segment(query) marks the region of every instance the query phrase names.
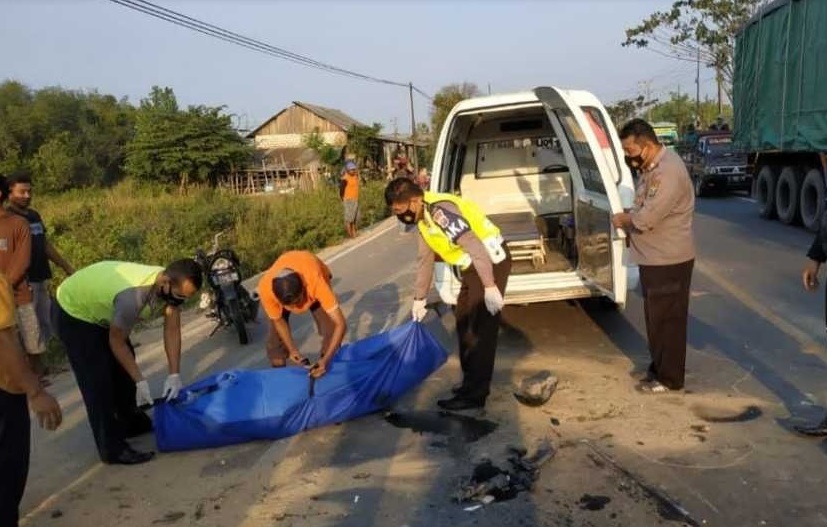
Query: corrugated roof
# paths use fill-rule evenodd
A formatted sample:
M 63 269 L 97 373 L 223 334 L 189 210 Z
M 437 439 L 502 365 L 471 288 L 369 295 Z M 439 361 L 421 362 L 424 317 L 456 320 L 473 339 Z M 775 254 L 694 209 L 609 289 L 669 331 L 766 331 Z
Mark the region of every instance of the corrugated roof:
M 365 126 L 364 124 L 339 110 L 306 103 L 298 101 L 293 101 L 294 104 L 309 111 L 339 127 L 344 131 L 347 131 L 352 125 L 361 126 Z

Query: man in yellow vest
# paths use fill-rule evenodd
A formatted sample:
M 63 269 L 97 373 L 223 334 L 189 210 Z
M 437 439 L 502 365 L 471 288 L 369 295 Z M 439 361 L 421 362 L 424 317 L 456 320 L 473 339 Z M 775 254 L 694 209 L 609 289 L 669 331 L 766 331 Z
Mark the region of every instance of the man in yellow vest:
M 164 318 L 164 346 L 170 373 L 164 384 L 163 396 L 168 400 L 176 398 L 182 385 L 179 373 L 181 348 L 180 306 L 200 289 L 202 282 L 202 268 L 192 259 L 183 259 L 174 262 L 166 268 L 119 261 L 104 261 L 83 268 L 64 280 L 57 291 L 59 337 L 63 342 L 85 404 L 89 420 L 101 461 L 110 464 L 139 464 L 151 460 L 154 453 L 135 451 L 125 439 L 152 431 L 152 421 L 138 406 L 153 405 L 153 400 L 148 383 L 141 373 L 129 335 L 138 322 L 162 314 Z
M 453 388 L 454 397 L 436 402 L 440 407 L 447 410 L 463 410 L 483 407 L 489 394 L 495 359 L 503 297 L 511 267 L 511 257 L 498 228 L 484 214 L 475 203 L 452 195 L 423 191 L 415 182 L 406 178 L 399 178 L 390 182 L 385 190 L 385 201 L 401 223 L 417 226 L 420 233 L 417 274 L 412 312 L 414 320 L 421 321 L 426 313 L 426 297 L 432 281 L 434 264 L 437 255 L 446 263 L 460 268 L 462 272 L 462 283 L 455 312 L 460 361 L 463 374 L 462 383 Z

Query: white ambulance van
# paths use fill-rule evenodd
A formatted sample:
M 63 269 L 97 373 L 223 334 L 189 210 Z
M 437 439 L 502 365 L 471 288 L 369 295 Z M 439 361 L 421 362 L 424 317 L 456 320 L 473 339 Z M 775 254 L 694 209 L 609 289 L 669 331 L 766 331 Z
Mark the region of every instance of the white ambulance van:
M 455 194 L 476 202 L 501 230 L 514 260 L 505 296 L 506 304 L 521 304 L 591 297 L 604 297 L 621 309 L 625 306 L 628 289 L 637 287 L 638 270 L 630 261 L 624 232 L 611 226 L 612 214 L 631 208 L 634 197 L 633 177 L 624 162 L 620 140 L 605 108 L 592 93 L 539 86 L 532 91 L 475 98 L 459 102 L 449 114 L 439 136 L 432 171 L 430 191 Z M 455 305 L 460 286 L 460 271 L 440 261 L 435 268 L 435 284 L 443 301 Z

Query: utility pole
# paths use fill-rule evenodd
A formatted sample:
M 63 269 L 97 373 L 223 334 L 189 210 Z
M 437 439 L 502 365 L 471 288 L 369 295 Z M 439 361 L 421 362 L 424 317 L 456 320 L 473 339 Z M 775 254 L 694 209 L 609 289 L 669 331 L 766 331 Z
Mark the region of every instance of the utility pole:
M 696 127 L 700 126 L 700 46 L 698 46 L 696 60 L 696 77 L 695 81 L 696 85 L 696 98 L 695 113 Z
M 418 176 L 419 169 L 418 164 L 417 139 L 416 138 L 416 123 L 414 111 L 413 92 L 413 87 L 412 82 L 409 82 L 410 109 L 411 113 L 411 127 L 412 131 L 411 136 L 411 140 L 413 144 L 413 158 L 414 172 L 415 176 Z
M 720 67 L 716 67 L 717 94 L 718 110 L 718 114 L 719 116 L 723 114 L 722 91 L 722 85 L 723 81 L 721 72 Z
M 651 121 L 651 104 L 650 106 L 651 98 L 651 87 L 652 81 L 648 80 L 646 81 L 640 81 L 637 85 L 641 88 L 645 87 L 645 97 L 644 104 L 647 106 L 646 111 L 646 119 Z
M 491 95 L 491 84 L 489 81 L 488 86 L 488 95 Z

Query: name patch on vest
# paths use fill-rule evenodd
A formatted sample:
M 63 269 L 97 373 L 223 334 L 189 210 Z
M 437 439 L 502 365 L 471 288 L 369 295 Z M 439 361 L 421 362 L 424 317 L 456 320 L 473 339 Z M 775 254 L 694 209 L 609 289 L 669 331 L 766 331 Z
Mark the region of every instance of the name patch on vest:
M 456 243 L 458 238 L 471 230 L 470 223 L 462 216 L 438 207 L 434 207 L 432 216 L 434 221 L 446 234 L 452 243 Z

